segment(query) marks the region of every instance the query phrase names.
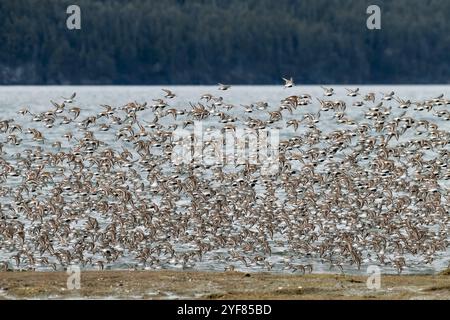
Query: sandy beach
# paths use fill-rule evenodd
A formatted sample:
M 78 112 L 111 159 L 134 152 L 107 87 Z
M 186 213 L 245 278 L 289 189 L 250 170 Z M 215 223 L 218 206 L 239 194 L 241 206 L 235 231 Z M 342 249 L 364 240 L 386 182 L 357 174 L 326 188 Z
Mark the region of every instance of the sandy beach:
M 391 300 L 404 299 L 450 299 L 450 272 L 446 271 L 438 275 L 384 275 L 381 280 L 381 290 L 369 290 L 366 285 L 367 278 L 363 276 L 339 275 L 279 275 L 264 273 L 251 273 L 229 272 L 218 273 L 208 272 L 143 271 L 87 271 L 81 273 L 81 288 L 77 290 L 67 290 L 67 274 L 62 272 L 0 272 L 0 299 L 200 299 L 204 300 L 213 299 L 229 300 L 238 299 L 347 299 L 387 299 Z

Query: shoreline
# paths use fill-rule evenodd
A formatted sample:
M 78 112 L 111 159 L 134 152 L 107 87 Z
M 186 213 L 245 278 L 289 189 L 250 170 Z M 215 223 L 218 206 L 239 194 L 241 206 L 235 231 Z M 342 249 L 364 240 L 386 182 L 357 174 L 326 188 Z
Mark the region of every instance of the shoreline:
M 367 276 L 360 276 L 331 274 L 284 275 L 265 273 L 177 271 L 82 271 L 80 281 L 81 288 L 77 290 L 67 290 L 68 273 L 63 272 L 0 272 L 0 300 L 9 299 L 160 299 L 190 299 L 211 300 L 262 299 L 311 300 L 323 299 L 330 300 L 354 299 L 367 300 L 450 299 L 450 269 L 436 275 L 381 275 L 381 288 L 377 290 L 367 288 Z

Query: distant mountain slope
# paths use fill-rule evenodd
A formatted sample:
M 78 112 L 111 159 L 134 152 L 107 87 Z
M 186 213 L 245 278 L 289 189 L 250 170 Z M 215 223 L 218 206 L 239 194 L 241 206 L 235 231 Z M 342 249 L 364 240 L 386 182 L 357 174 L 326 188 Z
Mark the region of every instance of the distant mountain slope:
M 333 0 L 274 1 L 270 0 L 166 0 L 162 1 L 126 0 L 76 0 L 82 11 L 82 30 L 72 32 L 66 28 L 66 8 L 75 1 L 29 0 L 1 0 L 0 5 L 0 84 L 210 84 L 220 82 L 250 84 L 281 83 L 280 76 L 293 76 L 298 83 L 450 83 L 450 1 L 424 0 L 367 1 Z M 366 7 L 371 4 L 378 4 L 382 9 L 382 30 L 370 32 L 366 27 Z

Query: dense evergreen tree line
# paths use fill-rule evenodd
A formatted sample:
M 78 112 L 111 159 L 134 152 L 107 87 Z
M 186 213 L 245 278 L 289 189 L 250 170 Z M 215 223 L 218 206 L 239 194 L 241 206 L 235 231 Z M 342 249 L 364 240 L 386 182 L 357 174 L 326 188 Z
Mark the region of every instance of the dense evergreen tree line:
M 0 0 L 0 84 L 69 84 L 111 83 L 116 84 L 213 84 L 217 82 L 251 84 L 280 83 L 280 76 L 293 76 L 297 83 L 450 83 L 450 0 L 426 0 L 297 0 L 150 0 Z M 80 5 L 82 12 L 82 30 L 72 32 L 66 28 L 66 7 L 71 4 Z M 382 30 L 370 31 L 366 28 L 366 7 L 371 4 L 378 4 L 382 10 Z

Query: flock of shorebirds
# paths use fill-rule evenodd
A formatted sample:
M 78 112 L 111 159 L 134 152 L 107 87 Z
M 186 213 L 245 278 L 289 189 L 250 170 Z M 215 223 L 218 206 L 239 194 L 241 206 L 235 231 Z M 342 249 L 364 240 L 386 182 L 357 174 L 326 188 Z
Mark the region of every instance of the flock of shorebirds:
M 285 79 L 286 97 L 275 106 L 263 101 L 244 106 L 233 105 L 217 93 L 207 93 L 182 108 L 174 108 L 171 102 L 177 99 L 176 92 L 164 89 L 160 98 L 147 103 L 131 102 L 122 106 L 103 105 L 92 115 L 78 106 L 76 94 L 50 103 L 47 111 L 37 112 L 26 108 L 19 111 L 16 119 L 0 119 L 0 270 L 63 270 L 74 263 L 85 268 L 109 268 L 124 260 L 130 269 L 193 268 L 204 260 L 213 261 L 228 270 L 245 268 L 269 270 L 276 269 L 299 273 L 312 272 L 317 261 L 341 271 L 371 264 L 396 268 L 399 273 L 413 263 L 427 265 L 446 252 L 449 246 L 450 206 L 449 179 L 450 100 L 442 95 L 421 101 L 403 100 L 394 93 L 361 92 L 357 89 L 348 89 L 346 93 L 352 104 L 339 99 L 333 89 L 323 87 L 323 96 L 317 97 L 298 92 L 292 79 Z M 232 164 L 172 163 L 172 153 L 177 143 L 172 134 L 179 127 L 190 129 L 195 121 L 206 121 L 211 127 L 232 132 L 237 128 L 282 128 L 284 134 L 279 144 L 279 169 L 271 175 L 262 174 L 258 163 Z M 363 110 L 365 120 L 361 122 L 351 118 L 351 109 Z M 219 91 L 234 90 L 230 85 L 219 84 Z M 320 130 L 320 123 L 338 129 Z

